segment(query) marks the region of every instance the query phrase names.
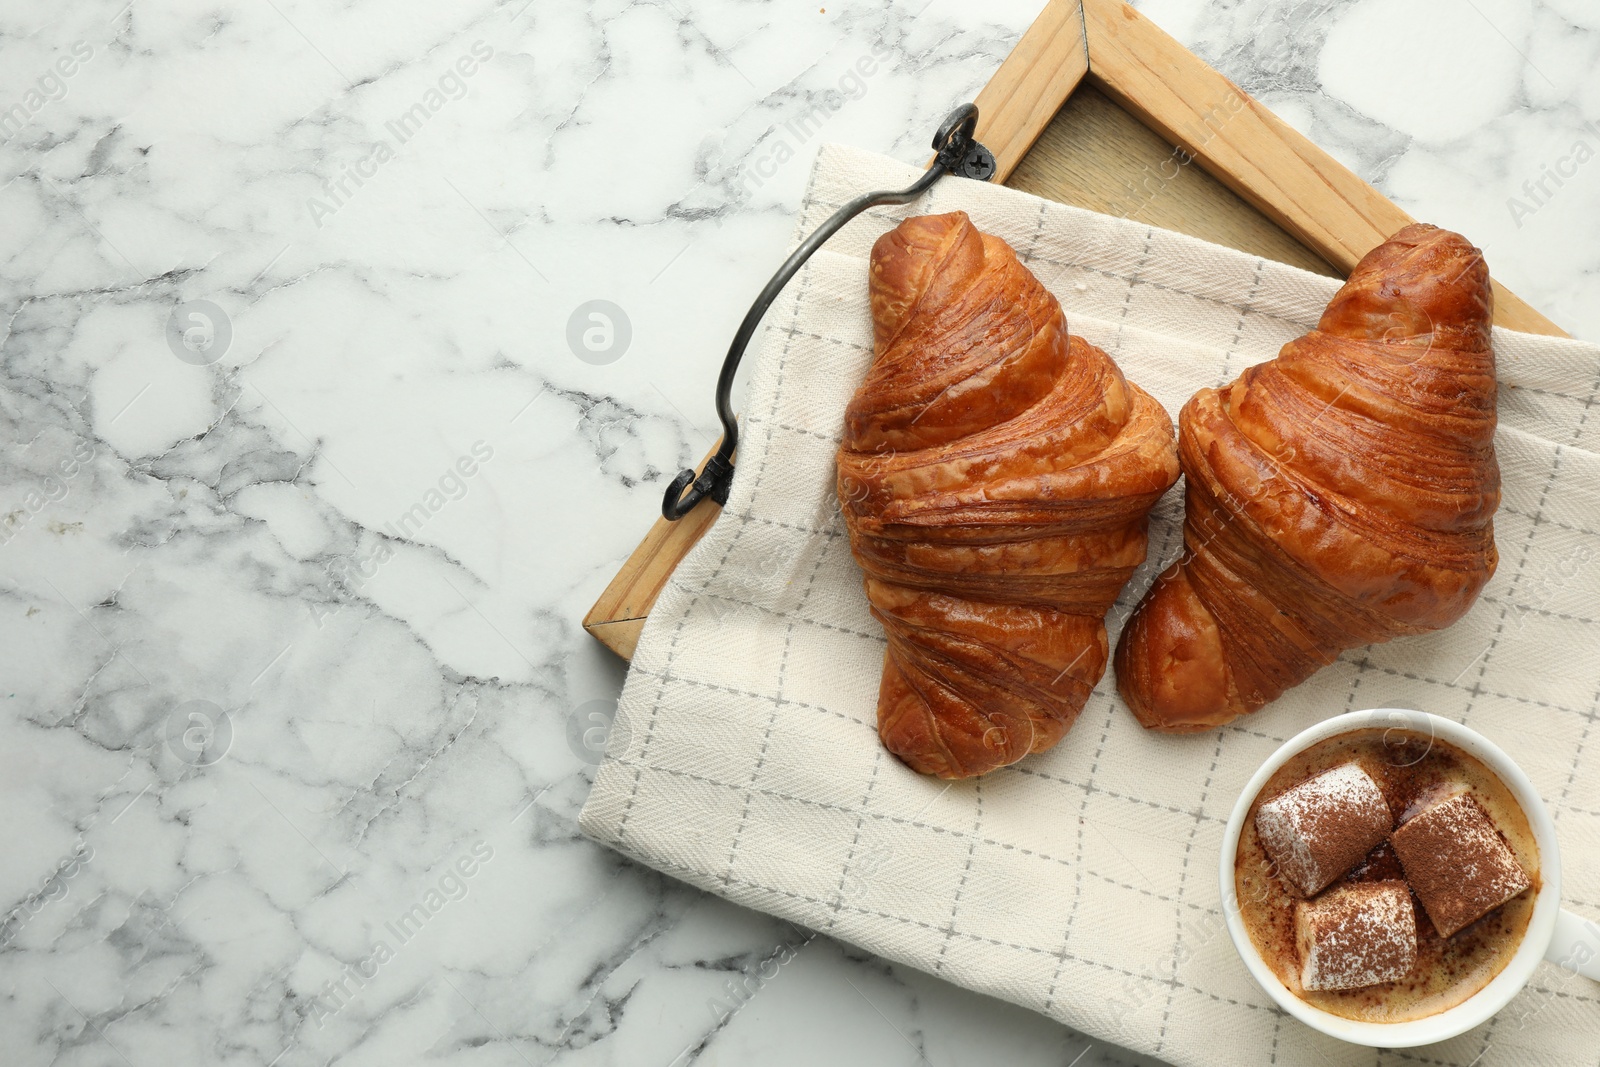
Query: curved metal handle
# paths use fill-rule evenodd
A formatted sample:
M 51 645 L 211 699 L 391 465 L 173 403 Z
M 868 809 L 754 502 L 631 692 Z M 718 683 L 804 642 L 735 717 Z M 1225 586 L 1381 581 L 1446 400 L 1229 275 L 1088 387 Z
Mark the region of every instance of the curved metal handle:
M 737 421 L 731 406 L 731 388 L 742 356 L 771 303 L 802 266 L 829 238 L 865 209 L 882 204 L 905 204 L 919 197 L 948 172 L 986 182 L 997 169 L 993 154 L 973 138 L 979 113 L 975 104 L 966 103 L 953 110 L 940 126 L 931 143 L 937 156 L 925 174 L 905 190 L 868 192 L 846 203 L 798 246 L 760 292 L 734 336 L 716 383 L 716 409 L 724 432 L 718 449 L 698 476 L 693 469 L 683 469 L 668 486 L 663 499 L 662 514 L 669 522 L 682 518 L 707 496 L 721 506 L 726 503 L 734 469 L 732 458 L 737 444 Z

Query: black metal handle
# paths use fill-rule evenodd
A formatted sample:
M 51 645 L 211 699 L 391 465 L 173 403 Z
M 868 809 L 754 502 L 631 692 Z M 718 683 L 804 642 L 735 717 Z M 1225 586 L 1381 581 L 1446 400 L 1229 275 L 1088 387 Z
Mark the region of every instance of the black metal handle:
M 726 503 L 734 469 L 732 457 L 737 445 L 737 421 L 731 406 L 731 388 L 742 356 L 771 303 L 802 266 L 829 238 L 865 209 L 882 204 L 905 204 L 919 197 L 948 172 L 985 182 L 997 171 L 993 154 L 973 138 L 979 112 L 975 104 L 967 103 L 950 112 L 933 139 L 936 158 L 925 174 L 905 190 L 868 192 L 846 203 L 798 246 L 760 292 L 733 338 L 716 384 L 716 410 L 724 432 L 718 449 L 698 476 L 693 469 L 683 469 L 668 486 L 663 499 L 662 514 L 669 522 L 682 518 L 707 496 L 720 506 Z

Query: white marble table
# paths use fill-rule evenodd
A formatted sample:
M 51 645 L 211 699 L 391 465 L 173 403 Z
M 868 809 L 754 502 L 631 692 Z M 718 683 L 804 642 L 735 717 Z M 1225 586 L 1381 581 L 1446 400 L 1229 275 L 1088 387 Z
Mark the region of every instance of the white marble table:
M 714 435 L 709 388 L 732 329 L 785 242 L 812 152 L 829 139 L 919 159 L 936 118 L 986 81 L 1041 2 L 819 0 L 811 6 L 704 0 L 399 4 L 247 0 L 231 5 L 15 0 L 0 15 L 0 295 L 5 325 L 0 403 L 0 842 L 0 1059 L 9 1065 L 618 1064 L 1110 1064 L 1136 1061 L 1040 1018 L 702 895 L 587 843 L 573 824 L 590 779 L 582 728 L 617 693 L 623 666 L 583 634 L 577 621 L 639 536 L 672 472 L 699 457 Z M 1600 335 L 1600 8 L 1583 0 L 1144 0 L 1146 13 L 1418 216 L 1469 233 L 1510 286 L 1580 337 Z M 569 345 L 595 299 L 614 303 L 616 332 Z M 815 128 L 792 120 L 832 99 Z

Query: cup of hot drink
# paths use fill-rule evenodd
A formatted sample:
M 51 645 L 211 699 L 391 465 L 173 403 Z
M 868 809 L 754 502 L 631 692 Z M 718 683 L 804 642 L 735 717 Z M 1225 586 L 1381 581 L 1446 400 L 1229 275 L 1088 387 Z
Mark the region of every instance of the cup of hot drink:
M 1447 1040 L 1483 1023 L 1512 1000 L 1544 958 L 1600 981 L 1600 925 L 1560 909 L 1560 858 L 1553 821 L 1530 780 L 1504 752 L 1473 729 L 1427 713 L 1396 708 L 1343 714 L 1316 724 L 1283 744 L 1244 787 L 1224 831 L 1219 869 L 1224 913 L 1232 941 L 1255 980 L 1289 1015 L 1330 1036 L 1371 1047 L 1399 1048 Z

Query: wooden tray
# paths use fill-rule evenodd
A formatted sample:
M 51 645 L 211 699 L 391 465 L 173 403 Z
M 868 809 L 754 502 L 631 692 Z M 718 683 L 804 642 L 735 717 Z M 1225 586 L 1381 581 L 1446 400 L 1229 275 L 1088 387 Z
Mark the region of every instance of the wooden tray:
M 1120 0 L 1051 0 L 976 99 L 981 114 L 976 137 L 996 155 L 999 182 L 1042 197 L 1167 228 L 1321 273 L 1343 277 L 1366 252 L 1414 219 Z M 659 519 L 583 620 L 586 630 L 624 658 L 631 658 L 646 616 L 673 569 L 721 512 L 708 500 L 676 524 Z M 1496 323 L 1527 332 L 1566 336 L 1558 327 L 1496 282 Z

